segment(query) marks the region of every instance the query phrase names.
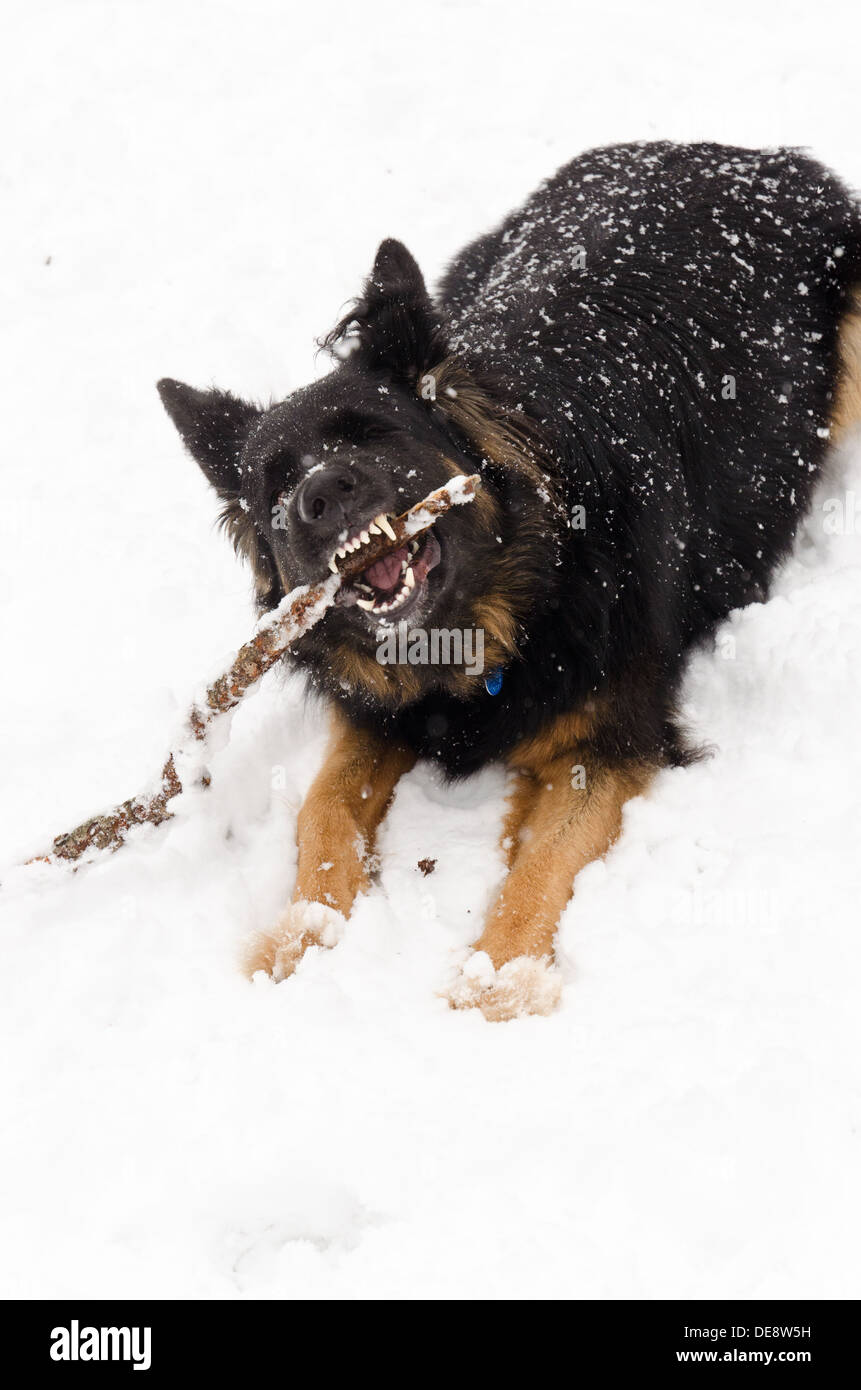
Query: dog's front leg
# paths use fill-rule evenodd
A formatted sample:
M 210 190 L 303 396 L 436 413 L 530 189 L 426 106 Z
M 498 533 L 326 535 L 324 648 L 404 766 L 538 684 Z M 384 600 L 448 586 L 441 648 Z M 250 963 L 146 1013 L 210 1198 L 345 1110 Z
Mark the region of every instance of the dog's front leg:
M 279 980 L 291 975 L 308 945 L 335 945 L 341 927 L 351 911 L 357 895 L 367 887 L 369 858 L 373 855 L 376 833 L 400 777 L 413 766 L 415 756 L 401 746 L 384 741 L 336 716 L 324 762 L 297 817 L 298 867 L 293 901 L 272 931 L 254 940 L 247 960 L 250 972 L 262 968 Z
M 450 998 L 455 1007 L 479 1006 L 491 1021 L 510 1019 L 524 1013 L 549 1013 L 559 999 L 560 977 L 553 968 L 553 940 L 560 917 L 572 893 L 575 877 L 585 865 L 606 853 L 620 830 L 624 803 L 647 787 L 651 771 L 640 767 L 607 767 L 574 751 L 523 769 L 512 792 L 504 845 L 508 852 L 509 871 L 485 921 L 484 930 Z

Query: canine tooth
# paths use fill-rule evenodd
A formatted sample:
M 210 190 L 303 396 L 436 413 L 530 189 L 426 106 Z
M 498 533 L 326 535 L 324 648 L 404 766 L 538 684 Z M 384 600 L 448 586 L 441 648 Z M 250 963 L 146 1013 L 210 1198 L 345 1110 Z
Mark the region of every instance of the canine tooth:
M 377 535 L 381 534 L 381 528 L 377 525 L 375 523 L 371 523 L 368 528 L 368 531 L 372 534 Z
M 373 610 L 375 606 L 374 599 L 358 599 L 356 605 L 366 610 Z
M 387 518 L 382 514 L 376 518 L 376 522 L 391 540 L 396 540 L 396 535 Z
M 406 571 L 405 580 L 405 585 L 408 590 L 412 590 L 416 582 L 412 567 L 408 567 Z
M 332 573 L 337 574 L 338 572 L 335 555 L 333 555 L 328 562 L 328 567 Z

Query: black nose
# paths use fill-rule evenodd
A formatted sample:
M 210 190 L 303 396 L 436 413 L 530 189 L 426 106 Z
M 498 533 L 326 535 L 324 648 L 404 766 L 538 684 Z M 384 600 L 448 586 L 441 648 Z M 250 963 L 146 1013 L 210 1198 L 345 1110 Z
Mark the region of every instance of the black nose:
M 299 486 L 296 496 L 296 504 L 298 515 L 303 522 L 328 529 L 344 520 L 355 487 L 354 480 L 343 467 L 328 465 L 312 471 Z

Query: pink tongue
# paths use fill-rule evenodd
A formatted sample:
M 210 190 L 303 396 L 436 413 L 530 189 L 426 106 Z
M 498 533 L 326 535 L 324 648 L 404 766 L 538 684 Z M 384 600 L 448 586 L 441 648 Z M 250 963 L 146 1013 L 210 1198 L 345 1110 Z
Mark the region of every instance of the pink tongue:
M 362 577 L 378 591 L 387 592 L 394 589 L 399 582 L 403 564 L 408 556 L 405 547 L 378 560 L 365 571 Z

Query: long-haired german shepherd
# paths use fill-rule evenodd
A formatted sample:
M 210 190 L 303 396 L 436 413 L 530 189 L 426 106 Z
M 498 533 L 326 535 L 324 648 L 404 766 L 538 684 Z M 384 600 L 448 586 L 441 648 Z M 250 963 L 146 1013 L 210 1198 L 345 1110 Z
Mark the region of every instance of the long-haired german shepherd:
M 502 223 L 456 256 L 433 299 L 411 254 L 396 240 L 383 241 L 361 298 L 325 341 L 337 363 L 329 375 L 268 409 L 164 379 L 160 395 L 184 442 L 223 501 L 226 528 L 254 571 L 259 604 L 267 610 L 296 584 L 325 577 L 329 561 L 457 473 L 481 473 L 480 499 L 447 515 L 425 538 L 370 566 L 319 626 L 298 644 L 295 658 L 331 704 L 333 729 L 326 760 L 298 816 L 298 874 L 293 903 L 254 961 L 283 979 L 311 941 L 331 945 L 367 880 L 375 834 L 399 778 L 419 758 L 431 758 L 454 778 L 501 759 L 513 773 L 503 834 L 508 871 L 452 999 L 497 1019 L 550 1008 L 559 989 L 552 961 L 554 931 L 580 868 L 605 852 L 619 832 L 624 802 L 645 790 L 656 769 L 691 758 L 673 711 L 687 652 L 735 608 L 762 597 L 805 509 L 829 443 L 861 417 L 861 314 L 854 296 L 861 258 L 861 220 L 857 204 L 832 174 L 797 150 L 754 151 L 708 144 L 652 143 L 596 149 L 570 162 Z M 422 629 L 481 635 L 484 666 L 381 661 L 381 634 Z

